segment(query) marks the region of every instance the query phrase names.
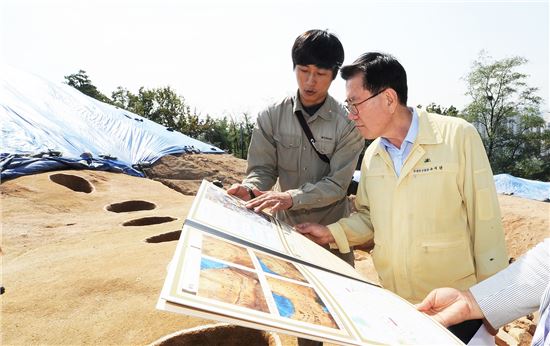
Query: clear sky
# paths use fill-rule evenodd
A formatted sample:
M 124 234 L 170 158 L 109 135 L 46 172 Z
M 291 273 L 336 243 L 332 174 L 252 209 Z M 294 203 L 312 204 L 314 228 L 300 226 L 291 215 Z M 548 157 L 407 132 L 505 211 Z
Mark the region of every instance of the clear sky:
M 407 70 L 409 85 L 409 105 L 436 103 L 446 107 L 452 104 L 461 109 L 467 104 L 465 76 L 481 50 L 498 59 L 520 55 L 530 60 L 521 71 L 530 75 L 529 84 L 540 89 L 539 94 L 545 101 L 543 108 L 548 120 L 549 80 L 549 1 L 368 1 L 214 0 L 87 1 L 75 0 L 2 0 L 0 4 L 1 58 L 8 64 L 55 81 L 63 81 L 63 76 L 85 69 L 98 89 L 108 96 L 120 85 L 135 93 L 141 85 L 149 88 L 170 85 L 202 114 L 219 115 L 247 112 L 254 115 L 264 106 L 296 91 L 296 84 L 290 54 L 293 41 L 300 33 L 313 28 L 328 29 L 340 38 L 346 51 L 345 63 L 349 63 L 366 51 L 384 51 L 397 57 Z M 341 101 L 345 99 L 344 82 L 338 77 L 331 87 L 330 93 Z

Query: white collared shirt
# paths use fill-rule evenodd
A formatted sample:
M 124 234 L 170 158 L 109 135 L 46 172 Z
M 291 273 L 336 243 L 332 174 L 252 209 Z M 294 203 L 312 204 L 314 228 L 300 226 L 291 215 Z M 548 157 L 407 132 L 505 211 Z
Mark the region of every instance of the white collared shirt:
M 395 172 L 397 176 L 399 176 L 404 163 L 407 157 L 410 152 L 414 142 L 418 134 L 418 115 L 415 109 L 409 108 L 412 113 L 412 117 L 411 124 L 408 131 L 406 136 L 402 143 L 400 148 L 398 148 L 394 145 L 387 139 L 383 137 L 381 137 L 380 145 L 387 151 L 391 158 L 393 163 Z

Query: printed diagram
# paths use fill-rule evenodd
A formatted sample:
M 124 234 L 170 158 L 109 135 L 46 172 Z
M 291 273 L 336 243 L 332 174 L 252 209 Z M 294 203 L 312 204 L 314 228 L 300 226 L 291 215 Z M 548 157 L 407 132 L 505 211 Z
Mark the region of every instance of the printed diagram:
M 198 293 L 198 296 L 217 300 L 223 302 L 268 313 L 269 311 L 263 292 L 256 273 L 249 271 L 240 269 L 209 259 L 203 257 L 201 260 L 201 268 Z
M 226 194 L 223 190 L 217 189 L 210 186 L 205 194 L 205 199 L 209 200 L 228 209 L 241 215 L 247 218 L 252 222 L 259 222 L 267 226 L 271 225 L 271 221 L 269 217 L 262 213 L 257 213 L 252 210 L 248 209 L 244 207 L 244 202 L 237 198 Z
M 268 281 L 280 315 L 285 317 L 331 328 L 338 328 L 330 313 L 315 291 L 310 287 L 299 284 L 268 277 Z
M 331 328 L 338 328 L 334 319 L 321 299 L 302 274 L 294 264 L 288 261 L 256 251 L 253 251 L 217 238 L 202 234 L 202 253 L 200 261 L 200 271 L 197 296 L 207 298 L 287 318 Z M 266 295 L 275 308 L 270 311 Z M 266 277 L 263 281 L 258 276 Z
M 239 246 L 212 237 L 206 236 L 203 236 L 202 249 L 202 254 L 223 260 L 232 263 L 238 264 L 244 266 L 248 268 L 254 269 L 254 266 L 246 248 Z
M 299 281 L 303 282 L 307 282 L 303 276 L 294 265 L 290 262 L 281 259 L 255 252 L 256 257 L 257 257 L 261 267 L 264 272 L 267 273 L 280 276 Z

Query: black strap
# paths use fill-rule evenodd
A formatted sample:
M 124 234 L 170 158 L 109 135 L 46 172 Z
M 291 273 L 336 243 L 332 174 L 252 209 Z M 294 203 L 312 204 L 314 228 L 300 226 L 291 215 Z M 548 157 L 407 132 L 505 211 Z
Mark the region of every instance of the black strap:
M 298 109 L 295 113 L 301 126 L 309 141 L 314 150 L 322 161 L 326 163 L 330 164 L 330 160 L 327 155 L 321 153 L 317 150 L 316 145 L 315 146 L 316 141 L 306 121 L 303 116 L 302 112 Z M 292 108 L 294 108 L 294 102 L 292 98 L 291 97 Z

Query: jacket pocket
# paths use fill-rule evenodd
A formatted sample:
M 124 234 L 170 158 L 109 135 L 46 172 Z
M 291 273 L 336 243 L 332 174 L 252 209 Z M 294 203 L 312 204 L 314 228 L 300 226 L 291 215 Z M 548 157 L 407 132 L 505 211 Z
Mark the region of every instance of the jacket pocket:
M 369 169 L 364 172 L 364 180 L 361 181 L 365 186 L 369 203 L 371 221 L 376 229 L 389 229 L 391 224 L 391 217 L 393 205 L 393 191 L 396 178 L 394 173 L 390 172 L 390 170 L 376 168 L 374 169 Z M 362 167 L 362 171 L 366 168 Z
M 453 229 L 458 229 L 453 223 L 460 219 L 461 208 L 463 201 L 461 191 L 457 182 L 458 168 L 458 164 L 442 162 L 444 163 L 434 163 L 430 165 L 423 165 L 415 167 L 410 177 L 406 177 L 402 185 L 407 187 L 410 193 L 409 198 L 412 206 L 421 206 L 417 214 L 422 216 L 425 219 L 421 221 L 424 232 L 429 229 L 433 236 L 440 234 L 442 227 L 456 227 Z M 448 235 L 448 231 L 443 232 Z
M 290 135 L 278 135 L 274 137 L 277 148 L 277 152 L 278 168 L 282 169 L 286 171 L 298 171 L 298 167 L 300 158 L 300 136 Z
M 333 140 L 327 140 L 321 139 L 316 141 L 316 147 L 319 152 L 326 155 L 330 158 L 331 158 L 334 152 L 335 148 L 335 141 Z
M 448 286 L 455 287 L 456 283 L 467 277 L 475 274 L 475 270 L 473 257 L 468 237 L 458 232 L 446 233 L 428 236 L 420 239 L 413 251 L 414 254 L 412 271 L 417 279 L 421 281 L 431 289 Z
M 489 220 L 494 218 L 495 213 L 493 209 L 492 196 L 491 190 L 488 188 L 484 188 L 476 191 L 476 207 L 478 215 L 480 220 Z

